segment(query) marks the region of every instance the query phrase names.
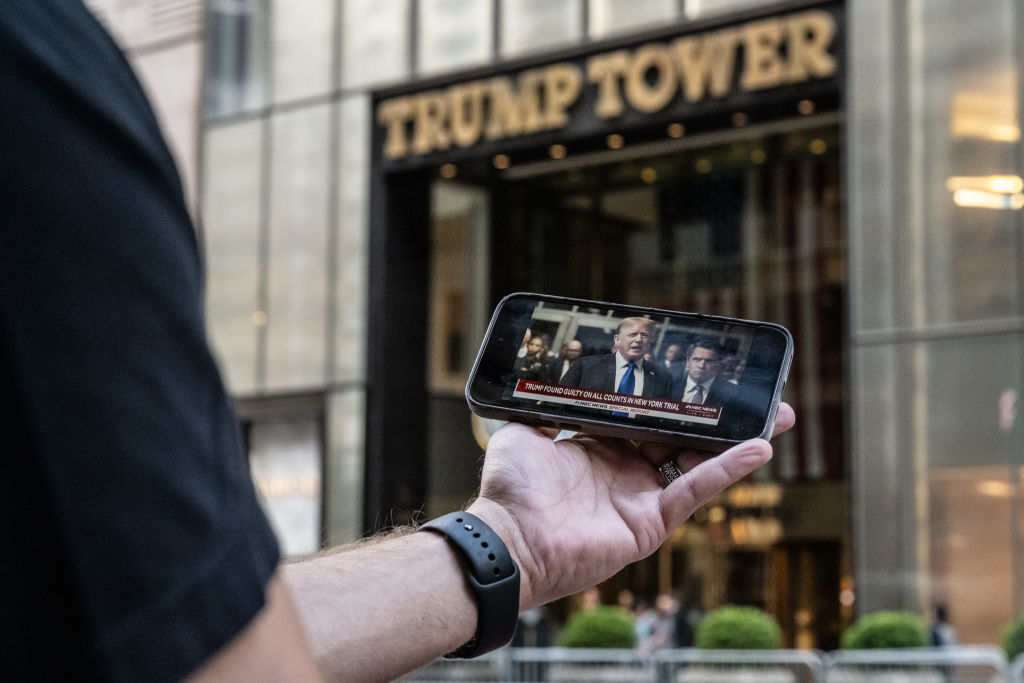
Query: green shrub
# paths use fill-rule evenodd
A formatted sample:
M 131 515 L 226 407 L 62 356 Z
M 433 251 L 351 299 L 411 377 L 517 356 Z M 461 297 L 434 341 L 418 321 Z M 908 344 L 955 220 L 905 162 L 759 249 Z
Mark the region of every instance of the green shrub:
M 694 646 L 703 649 L 780 649 L 782 640 L 780 627 L 773 617 L 761 610 L 753 607 L 735 606 L 726 606 L 709 612 L 700 622 L 696 630 Z
M 1001 644 L 1007 655 L 1007 658 L 1011 661 L 1016 658 L 1019 654 L 1024 653 L 1024 614 L 1020 614 L 1017 618 L 1006 625 L 1002 631 L 1001 640 Z
M 918 615 L 903 611 L 882 611 L 862 616 L 842 633 L 840 646 L 844 649 L 866 649 L 924 647 L 929 645 L 928 632 L 925 623 Z
M 593 609 L 578 612 L 571 617 L 562 633 L 561 640 L 564 646 L 574 648 L 634 648 L 638 642 L 633 620 L 626 612 L 616 607 L 608 606 L 600 606 Z

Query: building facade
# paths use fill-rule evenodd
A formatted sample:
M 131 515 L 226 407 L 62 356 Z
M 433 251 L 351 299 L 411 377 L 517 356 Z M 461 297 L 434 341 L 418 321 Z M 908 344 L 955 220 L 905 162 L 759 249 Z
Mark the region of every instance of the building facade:
M 492 305 L 507 292 L 524 290 L 771 320 L 791 328 L 798 350 L 785 398 L 798 409 L 798 427 L 777 441 L 774 463 L 697 514 L 661 551 L 601 587 L 609 599 L 622 587 L 646 596 L 673 590 L 695 610 L 737 601 L 762 606 L 780 618 L 789 645 L 830 649 L 855 614 L 947 604 L 962 642 L 990 642 L 1022 604 L 1020 435 L 1016 404 L 1024 346 L 1020 100 L 1024 18 L 1014 0 L 791 2 L 716 0 L 313 0 L 210 0 L 203 9 L 202 62 L 202 95 L 185 118 L 199 133 L 183 164 L 194 185 L 207 266 L 210 335 L 242 413 L 256 480 L 288 553 L 300 553 L 412 518 L 459 508 L 473 493 L 488 425 L 471 419 L 461 392 Z M 135 62 L 199 64 L 174 40 L 140 49 L 128 30 L 121 36 Z M 98 3 L 113 19 L 150 8 L 150 22 L 190 3 Z M 170 81 L 146 78 L 157 91 Z

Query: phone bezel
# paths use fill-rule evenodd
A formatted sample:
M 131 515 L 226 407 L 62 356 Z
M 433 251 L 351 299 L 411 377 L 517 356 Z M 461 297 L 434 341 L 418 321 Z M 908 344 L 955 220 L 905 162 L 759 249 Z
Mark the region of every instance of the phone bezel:
M 793 337 L 786 328 L 776 323 L 648 307 L 644 307 L 526 292 L 516 292 L 503 297 L 493 313 L 466 385 L 465 395 L 470 409 L 479 416 L 589 434 L 668 443 L 716 452 L 720 452 L 749 438 L 767 438 L 771 436 L 793 355 Z M 578 414 L 569 415 L 534 404 L 512 403 L 501 398 L 501 388 L 495 396 L 495 389 L 503 384 L 481 376 L 481 367 L 502 366 L 494 357 L 508 342 L 502 337 L 502 346 L 496 346 L 495 329 L 505 323 L 503 317 L 513 300 L 524 299 L 547 302 L 557 306 L 602 309 L 615 313 L 614 318 L 619 319 L 632 315 L 648 317 L 657 320 L 666 316 L 706 326 L 748 328 L 751 332 L 751 344 L 759 329 L 779 336 L 784 348 L 770 390 L 770 396 L 763 423 L 757 433 L 736 438 L 722 435 L 723 430 L 716 426 L 711 429 L 687 422 L 668 428 L 659 425 L 643 424 L 634 420 L 619 420 L 610 415 Z M 508 365 L 513 365 L 514 357 L 507 358 Z

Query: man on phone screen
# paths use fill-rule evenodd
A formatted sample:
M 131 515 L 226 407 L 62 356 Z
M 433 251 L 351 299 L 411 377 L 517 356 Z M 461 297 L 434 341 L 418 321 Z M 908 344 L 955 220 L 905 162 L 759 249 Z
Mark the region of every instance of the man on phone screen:
M 737 387 L 719 377 L 723 351 L 718 343 L 710 340 L 701 340 L 690 345 L 686 353 L 685 373 L 674 382 L 672 398 L 683 402 L 717 407 L 725 405 L 736 398 Z
M 655 398 L 668 398 L 672 388 L 672 380 L 668 371 L 645 358 L 650 351 L 656 327 L 655 322 L 647 318 L 632 317 L 621 320 L 613 338 L 614 353 L 579 358 L 570 367 L 561 380 L 562 385 Z

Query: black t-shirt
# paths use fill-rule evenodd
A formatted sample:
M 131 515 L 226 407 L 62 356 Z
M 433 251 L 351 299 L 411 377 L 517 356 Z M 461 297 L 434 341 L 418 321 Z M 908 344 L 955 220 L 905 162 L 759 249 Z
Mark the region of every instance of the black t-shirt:
M 278 548 L 252 488 L 232 406 L 205 341 L 199 254 L 175 166 L 140 87 L 118 48 L 77 0 L 5 0 L 0 5 L 0 675 L 7 680 L 175 680 L 187 674 L 243 629 L 264 603 L 264 589 L 279 560 Z

